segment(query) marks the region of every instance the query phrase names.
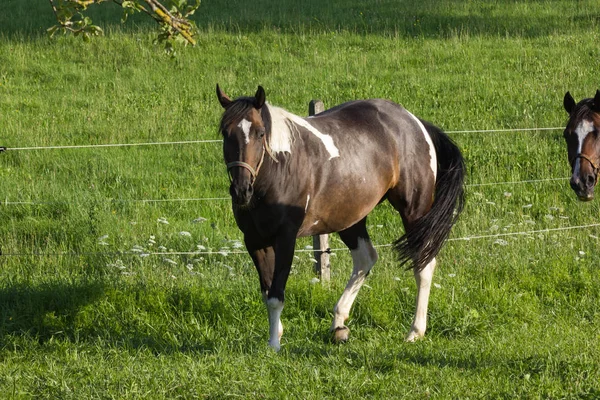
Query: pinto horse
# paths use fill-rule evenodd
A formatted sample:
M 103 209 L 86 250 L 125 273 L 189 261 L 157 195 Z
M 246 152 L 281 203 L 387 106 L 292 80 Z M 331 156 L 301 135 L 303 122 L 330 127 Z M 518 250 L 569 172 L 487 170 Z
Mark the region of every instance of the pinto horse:
M 569 162 L 572 170 L 570 182 L 571 187 L 581 201 L 591 201 L 594 196 L 594 189 L 598 181 L 600 154 L 600 90 L 597 90 L 594 98 L 583 99 L 577 104 L 569 92 L 564 95 L 563 106 L 569 115 L 569 120 L 563 134 L 567 144 Z
M 351 252 L 353 269 L 350 279 L 335 308 L 331 329 L 334 341 L 343 342 L 349 338 L 349 329 L 344 325 L 358 292 L 378 257 L 366 228 L 366 217 L 376 205 L 387 199 L 400 214 L 406 233 L 394 243 L 402 265 L 408 263 L 412 266 L 417 285 L 416 313 L 406 341 L 414 341 L 425 334 L 429 294 L 437 255 L 463 207 L 465 167 L 461 153 L 455 144 L 439 129 L 392 102 L 380 99 L 348 102 L 311 117 L 303 118 L 266 102 L 264 89 L 260 85 L 254 97 L 242 97 L 232 100 L 216 85 L 217 97 L 224 110 L 220 125 L 223 141 L 224 157 L 231 182 L 230 191 L 235 219 L 244 236 L 245 245 L 259 274 L 260 286 L 269 317 L 269 345 L 279 351 L 283 329 L 280 319 L 284 304 L 284 291 L 291 267 L 297 237 L 337 232 Z

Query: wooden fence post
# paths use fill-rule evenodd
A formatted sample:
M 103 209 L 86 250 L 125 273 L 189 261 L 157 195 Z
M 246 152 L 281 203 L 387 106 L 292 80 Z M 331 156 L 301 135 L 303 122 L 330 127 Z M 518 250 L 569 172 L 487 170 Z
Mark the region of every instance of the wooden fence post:
M 314 268 L 322 283 L 330 281 L 330 264 L 328 234 L 323 235 L 317 235 L 313 236 L 313 247 L 314 257 L 316 261 Z M 322 101 L 318 100 L 311 100 L 309 104 L 309 116 L 312 116 L 324 111 L 324 105 Z

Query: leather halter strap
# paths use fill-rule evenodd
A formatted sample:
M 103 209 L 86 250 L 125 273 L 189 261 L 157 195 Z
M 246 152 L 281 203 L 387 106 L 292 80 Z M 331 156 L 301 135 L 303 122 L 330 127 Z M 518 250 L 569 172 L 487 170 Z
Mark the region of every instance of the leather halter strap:
M 262 145 L 263 143 L 263 151 L 258 165 L 255 170 L 251 165 L 242 161 L 234 161 L 226 164 L 227 170 L 231 182 L 232 178 L 229 173 L 233 167 L 241 167 L 247 169 L 250 173 L 252 177 L 251 181 L 251 185 L 253 185 L 258 175 L 260 169 L 264 161 L 265 153 L 268 153 L 271 158 L 277 163 L 279 162 L 274 155 L 271 150 L 266 140 L 266 136 L 263 136 Z
M 600 169 L 589 157 L 581 153 L 576 155 L 573 159 L 573 163 L 579 158 L 580 158 L 589 162 L 593 168 L 593 172 L 595 176 L 596 183 L 598 183 Z

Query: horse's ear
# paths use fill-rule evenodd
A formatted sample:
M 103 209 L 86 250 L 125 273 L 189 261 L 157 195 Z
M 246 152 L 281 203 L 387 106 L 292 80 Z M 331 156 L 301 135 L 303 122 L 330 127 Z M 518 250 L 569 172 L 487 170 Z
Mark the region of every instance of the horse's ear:
M 593 111 L 598 112 L 600 112 L 600 90 L 597 90 L 595 95 L 592 107 Z
M 257 91 L 255 95 L 254 106 L 257 109 L 261 109 L 265 102 L 266 98 L 265 92 L 262 86 L 259 85 Z
M 216 86 L 216 91 L 218 99 L 223 108 L 227 108 L 231 103 L 231 99 L 221 90 L 218 84 Z
M 565 109 L 567 113 L 571 114 L 576 105 L 576 103 L 572 96 L 571 96 L 570 92 L 567 91 L 564 97 L 563 104 Z

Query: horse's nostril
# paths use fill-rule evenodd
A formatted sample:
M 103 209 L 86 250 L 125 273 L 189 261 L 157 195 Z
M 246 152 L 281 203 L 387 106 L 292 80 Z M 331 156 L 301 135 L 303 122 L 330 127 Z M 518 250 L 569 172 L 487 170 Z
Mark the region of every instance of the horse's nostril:
M 593 188 L 595 184 L 596 180 L 595 176 L 592 174 L 588 174 L 586 177 L 586 187 L 589 188 Z

